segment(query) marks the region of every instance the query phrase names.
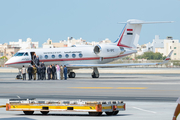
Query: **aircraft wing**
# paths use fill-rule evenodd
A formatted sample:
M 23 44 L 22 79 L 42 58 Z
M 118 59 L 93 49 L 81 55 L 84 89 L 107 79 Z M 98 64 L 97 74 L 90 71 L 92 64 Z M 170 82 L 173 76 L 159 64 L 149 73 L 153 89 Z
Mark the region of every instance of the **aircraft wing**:
M 66 65 L 68 69 L 69 68 L 75 69 L 78 68 L 91 68 L 95 67 L 102 68 L 117 67 L 132 66 L 144 66 L 155 65 L 159 65 L 164 64 L 169 62 L 167 61 L 169 61 L 171 56 L 173 52 L 173 50 L 172 50 L 163 62 L 157 63 L 131 63 L 117 64 L 70 64 Z

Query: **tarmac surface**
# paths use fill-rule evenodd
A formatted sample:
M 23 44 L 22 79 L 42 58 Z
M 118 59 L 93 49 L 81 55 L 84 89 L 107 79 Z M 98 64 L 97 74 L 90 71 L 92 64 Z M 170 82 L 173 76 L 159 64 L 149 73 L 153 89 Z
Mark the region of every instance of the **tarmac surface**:
M 26 116 L 20 111 L 5 111 L 5 108 L 0 108 L 0 120 L 16 119 L 19 120 L 23 119 L 28 120 L 32 120 L 65 119 L 69 120 L 70 119 L 89 119 L 87 120 L 96 119 L 105 119 L 139 120 L 145 120 L 160 119 L 167 120 L 172 119 L 172 116 L 177 103 L 175 102 L 180 95 L 180 74 L 175 73 L 163 74 L 147 74 L 143 73 L 135 74 L 123 74 L 113 73 L 101 73 L 100 78 L 96 79 L 91 78 L 90 73 L 77 73 L 76 78 L 72 78 L 67 80 L 47 80 L 29 81 L 17 80 L 15 79 L 16 73 L 0 73 L 0 105 L 4 105 L 10 98 L 17 98 L 17 96 L 24 98 L 34 98 L 46 100 L 55 100 L 59 99 L 74 100 L 79 100 L 79 99 L 91 101 L 92 100 L 123 100 L 126 104 L 126 111 L 119 112 L 118 116 L 107 116 L 104 114 L 101 116 L 96 117 L 88 116 L 88 113 L 80 112 L 70 112 L 51 112 L 47 115 L 41 115 L 38 111 L 33 115 Z

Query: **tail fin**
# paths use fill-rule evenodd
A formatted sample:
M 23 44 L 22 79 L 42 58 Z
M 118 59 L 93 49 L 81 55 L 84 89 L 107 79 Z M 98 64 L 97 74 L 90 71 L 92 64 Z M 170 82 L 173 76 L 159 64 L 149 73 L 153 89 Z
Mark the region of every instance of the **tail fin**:
M 147 22 L 140 20 L 130 19 L 132 20 L 128 20 L 126 23 L 124 28 L 119 37 L 115 42 L 117 45 L 117 46 L 129 48 L 136 48 L 137 45 L 139 40 L 140 32 L 141 32 L 142 24 L 160 23 L 168 23 L 173 21 L 169 21 L 155 22 Z

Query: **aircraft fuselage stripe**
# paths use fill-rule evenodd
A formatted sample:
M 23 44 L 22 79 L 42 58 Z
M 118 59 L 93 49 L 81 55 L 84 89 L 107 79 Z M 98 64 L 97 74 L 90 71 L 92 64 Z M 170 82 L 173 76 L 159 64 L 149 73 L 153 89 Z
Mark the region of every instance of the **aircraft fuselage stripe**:
M 71 58 L 67 59 L 69 58 L 63 59 L 43 59 L 39 61 L 41 62 L 47 62 L 60 61 L 71 61 L 84 60 L 97 60 L 101 58 L 99 57 L 93 57 L 91 58 Z M 104 57 L 104 59 L 111 59 L 125 56 L 133 53 L 129 53 L 127 54 L 123 54 L 118 56 L 112 57 Z M 25 63 L 29 63 L 32 61 L 23 61 L 19 62 L 15 62 L 6 64 L 6 65 L 19 64 Z

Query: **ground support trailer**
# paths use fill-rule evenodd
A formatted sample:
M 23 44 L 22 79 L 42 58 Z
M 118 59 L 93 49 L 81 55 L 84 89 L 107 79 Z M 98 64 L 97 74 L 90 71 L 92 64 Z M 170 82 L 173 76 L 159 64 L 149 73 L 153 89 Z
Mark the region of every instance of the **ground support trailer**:
M 26 99 L 9 99 L 8 103 L 6 105 L 6 110 L 9 111 L 22 111 L 27 115 L 31 115 L 35 112 L 33 111 L 39 111 L 43 114 L 45 115 L 52 111 L 60 111 L 79 112 L 87 112 L 90 114 L 88 115 L 96 116 L 100 116 L 104 111 L 106 114 L 107 115 L 117 115 L 119 111 L 125 111 L 125 103 L 122 102 L 124 101 L 82 101 L 80 100 L 76 101 L 58 100 L 44 100 Z

